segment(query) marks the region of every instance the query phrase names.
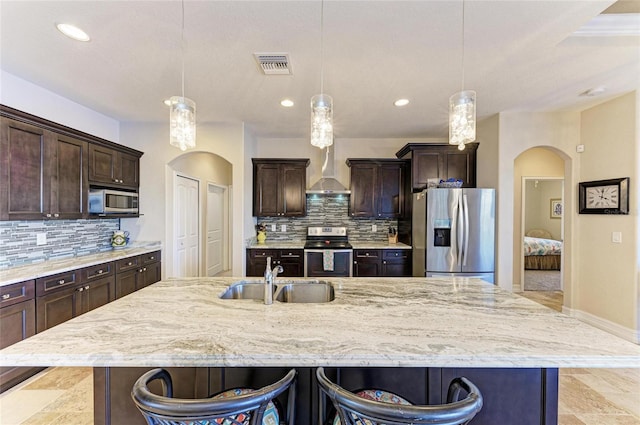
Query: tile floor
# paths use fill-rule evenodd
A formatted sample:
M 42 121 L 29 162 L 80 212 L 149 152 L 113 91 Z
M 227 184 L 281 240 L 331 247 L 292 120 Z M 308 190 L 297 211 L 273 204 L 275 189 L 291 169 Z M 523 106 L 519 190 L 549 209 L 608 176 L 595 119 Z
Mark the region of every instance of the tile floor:
M 92 391 L 92 368 L 50 368 L 0 395 L 0 425 L 89 425 L 93 424 Z M 560 369 L 559 408 L 559 425 L 640 425 L 640 369 L 566 369 Z M 562 292 L 524 291 L 521 295 L 560 311 L 562 303 Z M 518 425 L 516 424 L 494 424 L 498 425 Z

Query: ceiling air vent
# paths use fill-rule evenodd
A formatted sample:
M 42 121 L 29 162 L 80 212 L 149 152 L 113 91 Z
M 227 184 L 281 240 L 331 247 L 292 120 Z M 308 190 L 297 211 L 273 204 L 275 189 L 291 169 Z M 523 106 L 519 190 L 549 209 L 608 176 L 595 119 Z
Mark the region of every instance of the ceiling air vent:
M 289 55 L 285 53 L 254 53 L 257 62 L 265 75 L 291 75 L 292 73 L 291 65 L 289 59 Z

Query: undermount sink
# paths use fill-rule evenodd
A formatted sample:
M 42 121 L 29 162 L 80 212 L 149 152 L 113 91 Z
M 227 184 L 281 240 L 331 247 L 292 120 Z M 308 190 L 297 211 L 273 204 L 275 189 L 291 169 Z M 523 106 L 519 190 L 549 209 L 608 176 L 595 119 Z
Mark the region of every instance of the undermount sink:
M 220 295 L 220 299 L 249 299 L 262 300 L 264 297 L 264 282 L 256 280 L 244 280 L 233 283 L 224 293 Z
M 335 298 L 335 290 L 330 282 L 311 279 L 309 280 L 277 280 L 274 286 L 274 300 L 287 303 L 324 303 L 333 301 Z M 235 282 L 229 286 L 225 292 L 220 295 L 220 299 L 240 299 L 263 300 L 264 296 L 264 281 L 260 280 L 243 280 Z
M 289 303 L 326 303 L 335 300 L 335 292 L 333 286 L 330 282 L 322 281 L 317 281 L 295 282 L 287 283 L 282 282 L 278 284 L 278 288 L 274 296 L 277 301 Z

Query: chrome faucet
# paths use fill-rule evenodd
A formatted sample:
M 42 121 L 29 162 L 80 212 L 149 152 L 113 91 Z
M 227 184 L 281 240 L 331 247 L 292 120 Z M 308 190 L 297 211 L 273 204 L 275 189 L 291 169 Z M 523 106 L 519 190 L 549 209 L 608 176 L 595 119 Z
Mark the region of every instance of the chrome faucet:
M 271 257 L 267 257 L 267 262 L 265 272 L 264 300 L 264 304 L 269 305 L 273 303 L 273 286 L 278 274 L 283 272 L 283 268 L 280 264 L 271 269 Z

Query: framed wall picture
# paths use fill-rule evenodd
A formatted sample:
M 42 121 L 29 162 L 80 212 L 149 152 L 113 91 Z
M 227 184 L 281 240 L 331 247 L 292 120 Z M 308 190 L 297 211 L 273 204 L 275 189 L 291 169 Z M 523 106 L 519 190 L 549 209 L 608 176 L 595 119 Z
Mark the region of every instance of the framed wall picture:
M 629 177 L 585 182 L 579 182 L 579 214 L 629 214 Z
M 554 219 L 558 219 L 562 217 L 563 209 L 562 199 L 551 199 L 550 202 L 550 218 Z

